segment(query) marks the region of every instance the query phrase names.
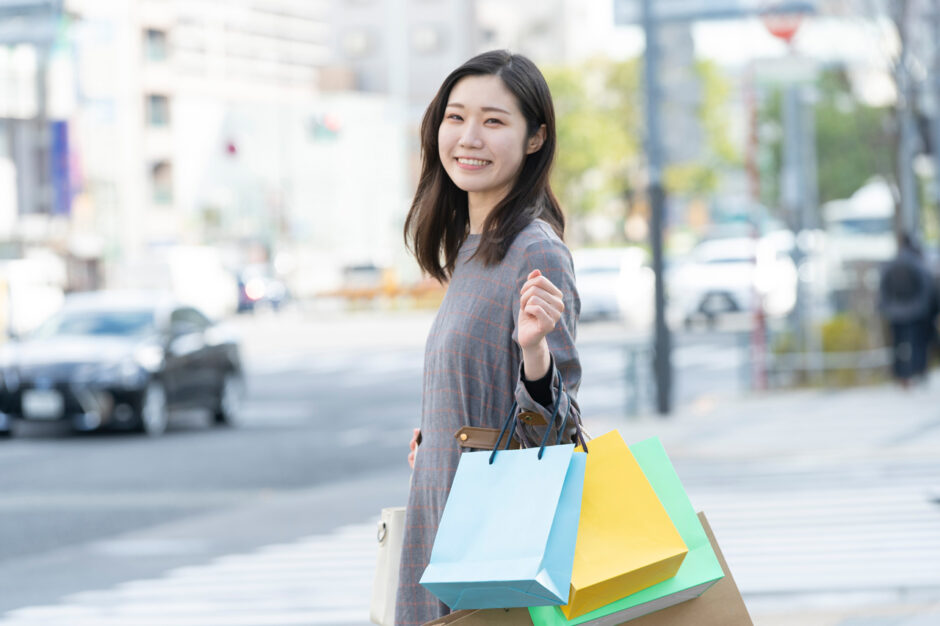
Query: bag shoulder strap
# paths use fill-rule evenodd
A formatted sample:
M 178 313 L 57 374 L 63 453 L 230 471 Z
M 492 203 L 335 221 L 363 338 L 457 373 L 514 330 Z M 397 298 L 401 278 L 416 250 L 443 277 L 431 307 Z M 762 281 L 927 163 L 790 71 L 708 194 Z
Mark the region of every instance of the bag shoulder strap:
M 500 429 L 464 426 L 455 432 L 454 437 L 461 448 L 467 448 L 492 450 L 496 444 Z M 526 411 L 519 414 L 518 419 L 529 425 L 539 426 L 546 425 L 545 419 L 540 413 Z M 509 449 L 517 449 L 521 446 L 514 437 Z

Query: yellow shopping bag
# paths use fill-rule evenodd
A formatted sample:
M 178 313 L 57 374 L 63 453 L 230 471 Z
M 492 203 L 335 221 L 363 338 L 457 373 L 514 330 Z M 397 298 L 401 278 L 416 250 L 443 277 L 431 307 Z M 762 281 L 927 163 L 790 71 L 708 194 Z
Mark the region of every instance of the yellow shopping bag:
M 687 547 L 639 465 L 617 430 L 591 440 L 584 481 L 580 518 L 568 604 L 560 607 L 567 619 L 572 619 L 658 583 L 675 575 L 688 551 Z

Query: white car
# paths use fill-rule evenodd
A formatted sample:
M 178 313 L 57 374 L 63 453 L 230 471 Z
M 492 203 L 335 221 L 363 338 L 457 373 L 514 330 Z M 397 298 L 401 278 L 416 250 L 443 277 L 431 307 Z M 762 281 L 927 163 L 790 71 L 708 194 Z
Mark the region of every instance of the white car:
M 796 303 L 797 273 L 789 251 L 792 242 L 778 236 L 766 236 L 759 239 L 745 237 L 709 240 L 700 243 L 692 251 L 688 260 L 674 269 L 669 276 L 669 290 L 670 306 L 687 326 L 701 316 L 711 323 L 724 313 L 752 311 L 759 298 L 766 313 L 773 316 L 786 315 Z
M 580 320 L 587 321 L 602 319 L 618 319 L 633 328 L 644 328 L 650 325 L 653 314 L 653 274 L 649 265 L 646 251 L 638 247 L 579 249 L 572 252 L 581 308 Z

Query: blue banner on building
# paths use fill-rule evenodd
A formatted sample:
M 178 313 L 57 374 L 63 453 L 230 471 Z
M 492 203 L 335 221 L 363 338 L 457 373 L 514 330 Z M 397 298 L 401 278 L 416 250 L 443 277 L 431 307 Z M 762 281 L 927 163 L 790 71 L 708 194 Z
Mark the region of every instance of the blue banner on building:
M 68 131 L 68 121 L 53 121 L 50 126 L 51 136 L 51 180 L 54 194 L 54 198 L 52 210 L 54 215 L 70 215 L 73 196 L 73 187 L 71 173 Z

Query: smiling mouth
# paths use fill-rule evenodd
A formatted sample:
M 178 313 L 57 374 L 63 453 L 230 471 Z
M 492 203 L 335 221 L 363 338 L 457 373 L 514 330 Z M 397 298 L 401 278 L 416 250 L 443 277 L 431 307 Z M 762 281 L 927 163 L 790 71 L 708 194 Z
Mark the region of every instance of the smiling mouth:
M 456 160 L 459 165 L 469 167 L 477 168 L 482 167 L 487 165 L 491 162 L 489 161 L 479 159 L 463 158 L 458 157 Z

